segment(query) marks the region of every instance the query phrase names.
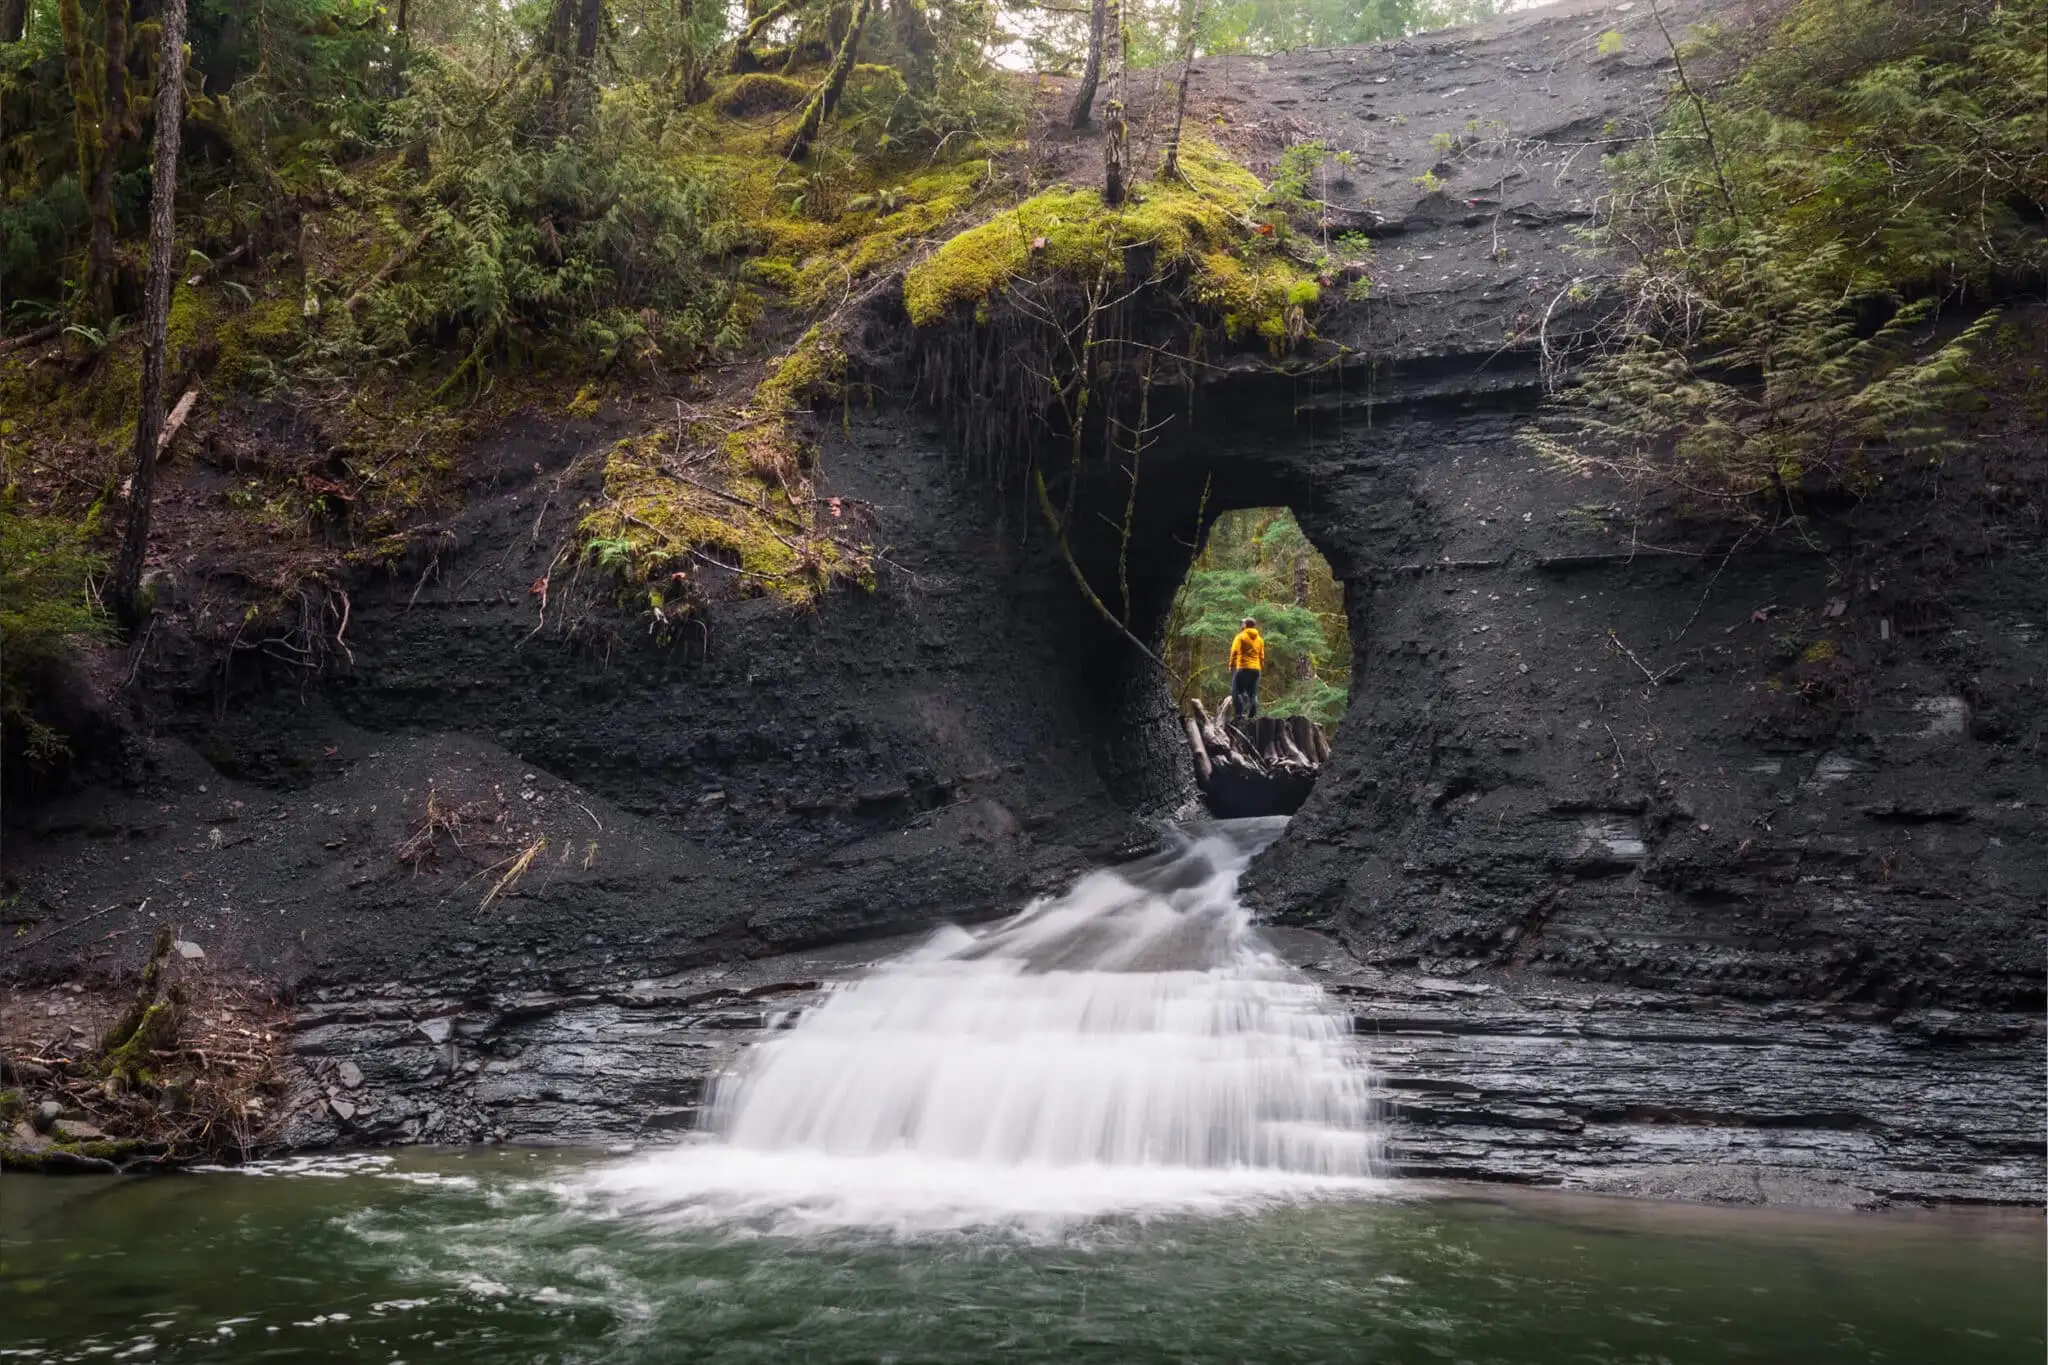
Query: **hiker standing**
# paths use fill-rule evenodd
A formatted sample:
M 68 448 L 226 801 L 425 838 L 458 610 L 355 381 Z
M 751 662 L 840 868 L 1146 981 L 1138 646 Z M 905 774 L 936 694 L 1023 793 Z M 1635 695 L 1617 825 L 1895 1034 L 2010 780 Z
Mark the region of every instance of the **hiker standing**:
M 1232 670 L 1232 695 L 1236 717 L 1241 720 L 1255 718 L 1257 714 L 1259 687 L 1264 655 L 1264 642 L 1253 617 L 1243 619 L 1243 628 L 1233 640 L 1230 648 L 1229 665 Z

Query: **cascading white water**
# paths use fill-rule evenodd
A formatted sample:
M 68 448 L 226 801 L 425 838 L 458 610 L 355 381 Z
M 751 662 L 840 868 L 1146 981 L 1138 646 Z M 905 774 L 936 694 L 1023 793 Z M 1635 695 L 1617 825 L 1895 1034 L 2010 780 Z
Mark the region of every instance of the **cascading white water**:
M 1116 1209 L 1204 1205 L 1352 1183 L 1372 1174 L 1376 1149 L 1368 1076 L 1343 1019 L 1325 1009 L 1321 992 L 1262 943 L 1235 893 L 1240 872 L 1285 820 L 1209 825 L 1171 852 L 1129 868 L 1099 871 L 982 933 L 945 928 L 919 949 L 828 996 L 793 1029 L 755 1047 L 717 1089 L 710 1126 L 721 1146 L 662 1154 L 612 1169 L 600 1184 L 633 1203 L 676 1210 L 719 1204 L 728 1212 L 800 1207 L 821 1222 L 900 1222 L 938 1213 L 951 1221 L 1020 1214 L 1083 1215 Z

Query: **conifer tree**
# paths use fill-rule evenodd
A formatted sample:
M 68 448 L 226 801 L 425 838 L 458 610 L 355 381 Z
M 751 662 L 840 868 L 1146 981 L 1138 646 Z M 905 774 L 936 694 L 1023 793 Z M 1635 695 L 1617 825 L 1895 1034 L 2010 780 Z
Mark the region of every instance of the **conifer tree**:
M 139 588 L 150 523 L 159 443 L 165 417 L 164 372 L 170 297 L 176 271 L 174 217 L 181 136 L 187 0 L 164 0 L 162 15 L 162 49 L 157 74 L 155 159 L 152 169 L 149 270 L 146 291 L 142 375 L 127 523 L 112 583 L 116 610 L 131 626 L 140 615 Z

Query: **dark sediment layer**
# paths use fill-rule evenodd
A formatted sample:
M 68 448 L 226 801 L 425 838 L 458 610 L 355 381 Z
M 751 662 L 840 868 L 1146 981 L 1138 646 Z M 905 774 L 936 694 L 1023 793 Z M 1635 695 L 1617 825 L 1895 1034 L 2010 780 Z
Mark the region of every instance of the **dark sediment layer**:
M 1502 980 L 1444 980 L 1359 969 L 1339 945 L 1312 931 L 1279 931 L 1281 946 L 1349 1010 L 1379 1085 L 1390 1169 L 1408 1177 L 1501 1181 L 1749 1204 L 2041 1203 L 2044 1193 L 2041 1135 L 2048 1107 L 2038 1089 L 2012 1083 L 2042 1056 L 2043 1023 L 2032 1015 L 1883 1010 L 1802 1002 L 1758 1005 L 1677 993 Z M 905 941 L 724 965 L 590 992 L 447 999 L 394 986 L 324 991 L 303 1006 L 294 1050 L 306 1066 L 293 1139 L 296 1143 L 513 1141 L 598 1144 L 668 1140 L 702 1122 L 713 1081 L 761 1031 L 793 1025 L 824 983 L 852 974 Z

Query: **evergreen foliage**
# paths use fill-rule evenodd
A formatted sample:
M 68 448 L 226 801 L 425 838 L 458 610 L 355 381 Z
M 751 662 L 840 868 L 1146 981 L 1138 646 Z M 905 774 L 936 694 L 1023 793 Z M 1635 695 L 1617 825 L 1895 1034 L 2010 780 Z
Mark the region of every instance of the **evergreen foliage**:
M 1167 625 L 1167 655 L 1181 681 L 1181 701 L 1196 695 L 1219 707 L 1230 690 L 1229 648 L 1247 615 L 1256 618 L 1267 649 L 1260 713 L 1276 716 L 1305 715 L 1328 727 L 1341 720 L 1348 697 L 1350 644 L 1341 586 L 1286 509 L 1257 509 L 1220 515 L 1173 602 Z
M 104 563 L 92 547 L 98 524 L 97 509 L 81 523 L 68 518 L 39 515 L 23 508 L 11 492 L 0 495 L 0 746 L 9 757 L 21 755 L 34 765 L 46 764 L 67 752 L 66 737 L 42 715 L 38 699 L 47 693 L 46 678 L 64 660 L 76 639 L 102 634 L 106 624 L 90 589 Z
M 1774 30 L 1745 42 L 1724 35 L 1685 55 L 1693 72 L 1644 146 L 1608 162 L 1616 192 L 1598 240 L 1625 258 L 1616 339 L 1557 400 L 1530 442 L 1563 469 L 1618 473 L 1646 493 L 1676 493 L 1696 508 L 1768 519 L 1797 515 L 1810 493 L 1868 491 L 1908 461 L 1940 460 L 1951 447 L 1951 417 L 1974 396 L 1975 368 L 1996 328 L 1998 302 L 2048 279 L 2048 239 L 2040 230 L 2048 195 L 2048 4 L 2040 0 L 1797 0 Z M 1739 74 L 1711 93 L 1697 84 L 1700 69 L 1740 61 Z
M 421 342 L 464 357 L 459 363 L 479 369 L 522 356 L 548 356 L 601 369 L 618 361 L 692 363 L 714 344 L 737 345 L 731 280 L 706 265 L 736 247 L 743 233 L 716 177 L 662 150 L 671 115 L 645 85 L 616 88 L 597 103 L 587 135 L 544 140 L 489 106 L 490 91 L 458 63 L 421 61 L 410 92 L 387 111 L 387 132 L 397 143 L 432 142 L 432 170 L 421 176 L 400 159 L 364 187 L 363 209 L 382 228 L 386 253 L 406 252 L 402 266 L 366 293 L 361 337 L 382 354 L 403 354 Z

